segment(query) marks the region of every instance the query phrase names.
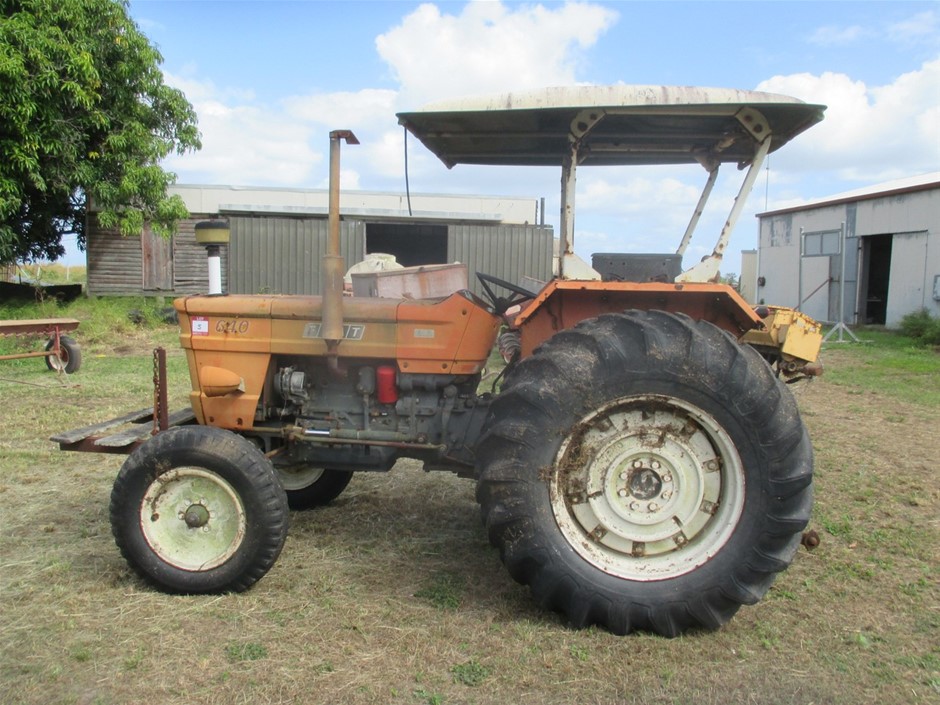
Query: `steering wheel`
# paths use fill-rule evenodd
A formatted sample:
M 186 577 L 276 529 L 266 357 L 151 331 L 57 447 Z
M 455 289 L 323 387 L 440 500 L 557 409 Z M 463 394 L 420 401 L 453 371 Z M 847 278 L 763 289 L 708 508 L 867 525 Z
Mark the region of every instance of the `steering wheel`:
M 490 302 L 498 315 L 502 315 L 507 310 L 514 305 L 522 301 L 535 298 L 536 294 L 510 282 L 492 276 L 478 271 L 476 274 Z M 503 288 L 512 293 L 509 297 L 502 297 L 495 294 L 490 284 Z

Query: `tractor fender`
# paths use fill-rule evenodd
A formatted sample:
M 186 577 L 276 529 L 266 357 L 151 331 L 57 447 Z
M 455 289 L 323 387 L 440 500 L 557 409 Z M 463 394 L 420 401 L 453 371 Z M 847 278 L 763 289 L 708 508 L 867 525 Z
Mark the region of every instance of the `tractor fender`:
M 520 333 L 522 357 L 527 357 L 542 343 L 560 331 L 570 329 L 581 321 L 607 313 L 618 313 L 627 310 L 658 310 L 674 313 L 683 313 L 695 320 L 707 321 L 727 331 L 736 338 L 751 330 L 762 326 L 762 320 L 739 294 L 732 287 L 722 284 L 689 283 L 570 281 L 557 280 L 548 284 L 516 317 L 513 323 Z

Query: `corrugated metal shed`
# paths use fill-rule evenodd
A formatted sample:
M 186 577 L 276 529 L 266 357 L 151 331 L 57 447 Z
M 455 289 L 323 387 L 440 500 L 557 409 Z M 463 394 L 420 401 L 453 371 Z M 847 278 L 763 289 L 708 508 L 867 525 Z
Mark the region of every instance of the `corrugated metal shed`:
M 759 214 L 760 242 L 757 296 L 759 301 L 799 308 L 819 320 L 852 324 L 882 324 L 895 328 L 906 314 L 923 309 L 940 318 L 940 171 L 930 174 L 878 184 L 792 207 Z
M 319 262 L 326 249 L 328 231 L 326 219 L 305 219 L 268 216 L 229 216 L 232 236 L 229 270 L 230 293 L 320 294 Z M 483 293 L 474 274 L 479 271 L 517 283 L 525 277 L 546 281 L 552 276 L 552 228 L 527 225 L 446 225 L 446 263 L 459 262 L 467 265 L 470 289 L 478 294 Z M 367 249 L 367 222 L 342 220 L 341 225 L 342 252 L 347 268 L 363 260 Z
M 526 278 L 546 281 L 552 278 L 553 236 L 551 228 L 528 225 L 506 226 L 455 225 L 450 227 L 448 249 L 449 259 L 467 264 L 471 279 L 471 288 L 476 294 L 481 294 L 481 288 L 475 277 L 475 272 L 481 272 L 519 284 Z
M 228 271 L 230 284 L 227 290 L 231 293 L 248 294 L 270 293 L 320 295 L 320 261 L 326 250 L 328 237 L 328 224 L 325 218 L 296 218 L 254 215 L 250 216 L 230 216 L 231 239 Z M 343 256 L 348 266 L 363 259 L 364 222 L 343 220 L 340 229 L 340 238 Z
M 231 243 L 222 249 L 223 290 L 232 293 L 320 294 L 319 266 L 328 238 L 327 211 L 317 202 L 324 192 L 310 190 L 242 189 L 215 186 L 201 187 L 173 187 L 185 193 L 192 217 L 180 223 L 178 231 L 170 241 L 146 233 L 140 238 L 123 238 L 118 232 L 100 229 L 92 213 L 88 230 L 88 292 L 95 295 L 179 295 L 205 292 L 208 274 L 205 249 L 194 241 L 194 225 L 201 220 L 223 218 L 231 227 Z M 520 284 L 523 278 L 549 280 L 552 272 L 553 233 L 551 227 L 534 225 L 536 200 L 478 196 L 423 196 L 414 200 L 425 208 L 410 215 L 396 207 L 396 195 L 352 193 L 346 197 L 356 215 L 344 213 L 341 223 L 341 247 L 347 268 L 363 260 L 368 252 L 382 252 L 388 243 L 397 243 L 407 256 L 422 260 L 404 264 L 440 264 L 458 261 L 468 266 L 471 290 L 482 293 L 474 273 L 480 271 Z M 518 222 L 506 221 L 504 213 L 511 213 Z M 258 198 L 269 198 L 269 204 L 254 203 Z

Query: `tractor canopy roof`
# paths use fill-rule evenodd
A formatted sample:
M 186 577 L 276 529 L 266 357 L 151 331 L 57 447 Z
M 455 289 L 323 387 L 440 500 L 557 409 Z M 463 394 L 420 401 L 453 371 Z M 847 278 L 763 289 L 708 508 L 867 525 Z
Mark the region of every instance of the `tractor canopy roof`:
M 699 163 L 709 168 L 727 161 L 746 167 L 752 162 L 758 146 L 770 134 L 769 152 L 775 150 L 822 119 L 825 107 L 806 103 L 788 96 L 752 91 L 700 87 L 615 85 L 563 87 L 485 97 L 464 98 L 435 103 L 412 112 L 398 113 L 399 122 L 449 167 L 459 164 L 514 165 L 560 165 L 571 152 L 573 142 L 577 144 L 577 165 L 658 165 Z

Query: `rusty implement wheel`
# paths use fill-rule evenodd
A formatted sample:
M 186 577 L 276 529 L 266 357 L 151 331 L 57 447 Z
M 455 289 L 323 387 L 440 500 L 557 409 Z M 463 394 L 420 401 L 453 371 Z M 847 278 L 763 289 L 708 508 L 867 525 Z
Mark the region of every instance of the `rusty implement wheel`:
M 249 442 L 230 431 L 200 426 L 172 428 L 155 436 L 128 457 L 112 489 L 110 516 L 116 542 L 128 563 L 149 582 L 168 592 L 207 593 L 245 590 L 266 574 L 280 553 L 287 531 L 287 500 L 269 460 Z
M 541 605 L 562 612 L 574 626 L 600 625 L 618 634 L 640 629 L 671 637 L 694 627 L 718 628 L 744 604 L 755 603 L 793 559 L 812 504 L 812 449 L 792 396 L 756 352 L 707 323 L 660 311 L 603 315 L 556 335 L 510 373 L 502 394 L 494 401 L 486 431 L 478 447 L 478 495 L 488 533 L 514 579 L 528 585 Z
M 51 370 L 57 372 L 63 372 L 70 374 L 77 372 L 81 365 L 81 352 L 78 343 L 70 337 L 66 336 L 59 336 L 59 350 L 58 355 L 49 355 L 45 357 L 47 367 Z M 55 339 L 51 338 L 47 343 L 45 347 L 46 352 L 54 349 L 55 345 Z

